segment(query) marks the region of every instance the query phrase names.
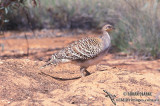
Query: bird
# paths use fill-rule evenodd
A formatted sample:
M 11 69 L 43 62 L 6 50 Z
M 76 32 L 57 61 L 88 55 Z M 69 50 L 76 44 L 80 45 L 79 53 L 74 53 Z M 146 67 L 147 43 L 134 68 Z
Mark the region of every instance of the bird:
M 43 68 L 50 65 L 54 65 L 56 66 L 61 63 L 70 63 L 75 64 L 79 66 L 80 66 L 80 72 L 82 77 L 84 77 L 90 74 L 87 70 L 88 67 L 94 65 L 98 64 L 108 52 L 109 49 L 111 45 L 111 39 L 109 33 L 110 32 L 114 29 L 115 29 L 112 25 L 108 24 L 107 24 L 102 27 L 102 35 L 94 37 L 90 37 L 82 38 L 79 40 L 75 41 L 57 52 L 53 54 L 48 62 L 41 67 L 42 68 Z

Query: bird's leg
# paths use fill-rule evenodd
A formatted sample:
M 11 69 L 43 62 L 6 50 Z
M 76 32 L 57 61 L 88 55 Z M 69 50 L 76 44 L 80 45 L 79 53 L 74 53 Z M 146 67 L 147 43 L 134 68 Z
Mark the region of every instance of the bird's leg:
M 86 69 L 89 67 L 81 67 L 80 70 L 82 77 L 85 77 L 85 73 L 83 72 L 86 72 L 86 75 L 90 75 L 90 74 Z
M 82 77 L 85 77 L 84 71 L 87 69 L 85 67 L 81 67 L 80 70 Z
M 86 75 L 90 75 L 90 72 L 89 72 L 86 70 L 85 69 Z M 87 68 L 86 67 L 86 69 L 87 69 Z

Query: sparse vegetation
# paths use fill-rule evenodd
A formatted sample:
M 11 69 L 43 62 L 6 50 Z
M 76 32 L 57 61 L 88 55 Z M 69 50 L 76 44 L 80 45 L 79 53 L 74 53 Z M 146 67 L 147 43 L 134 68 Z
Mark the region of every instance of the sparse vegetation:
M 122 51 L 133 54 L 147 56 L 152 56 L 155 58 L 160 58 L 160 4 L 160 0 L 40 0 L 40 5 L 33 8 L 32 1 L 25 1 L 25 6 L 27 6 L 32 28 L 65 28 L 69 29 L 80 28 L 84 29 L 99 28 L 107 23 L 115 24 L 116 30 L 112 35 L 113 35 L 112 45 L 116 47 L 117 50 Z M 10 21 L 6 27 L 6 28 L 10 27 L 10 29 L 14 28 L 18 28 L 27 27 L 27 21 L 24 14 L 17 12 L 12 11 L 12 14 L 9 10 L 7 17 Z M 13 25 L 13 27 L 10 26 Z
M 131 1 L 123 0 L 123 7 L 119 7 L 119 9 L 115 11 L 119 14 L 119 22 L 115 25 L 118 27 L 118 31 L 114 34 L 114 43 L 120 50 L 124 50 L 131 53 L 136 53 L 137 55 L 152 56 L 155 58 L 156 58 L 160 57 L 160 13 L 158 12 L 160 9 L 159 4 L 160 4 L 158 0 L 149 1 L 139 0 Z

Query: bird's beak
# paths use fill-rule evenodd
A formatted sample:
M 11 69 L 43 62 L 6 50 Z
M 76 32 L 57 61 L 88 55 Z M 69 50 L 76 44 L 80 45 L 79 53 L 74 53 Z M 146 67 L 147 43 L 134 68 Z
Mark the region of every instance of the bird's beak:
M 113 27 L 105 30 L 108 32 L 109 32 L 113 30 L 115 30 L 115 28 Z

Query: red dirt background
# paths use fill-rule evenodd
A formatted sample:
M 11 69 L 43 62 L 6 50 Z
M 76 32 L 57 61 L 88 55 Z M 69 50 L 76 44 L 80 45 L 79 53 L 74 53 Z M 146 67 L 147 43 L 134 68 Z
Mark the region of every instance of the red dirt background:
M 65 36 L 69 32 L 51 31 L 47 31 L 48 33 L 45 31 L 38 32 L 37 30 L 35 37 L 32 38 L 32 33 L 25 32 L 21 33 L 9 32 L 4 34 L 6 39 L 0 40 L 0 44 L 4 44 L 4 51 L 0 53 L 1 58 L 0 63 L 0 106 L 8 105 L 13 106 L 73 106 L 112 106 L 114 105 L 109 97 L 105 97 L 106 93 L 102 91 L 105 90 L 111 94 L 117 96 L 113 99 L 115 99 L 117 106 L 137 106 L 160 105 L 160 101 L 126 101 L 128 102 L 121 101 L 117 101 L 121 98 L 134 99 L 155 99 L 160 100 L 160 60 L 153 60 L 147 61 L 120 54 L 108 54 L 99 65 L 89 67 L 88 71 L 92 74 L 81 79 L 79 68 L 80 67 L 72 64 L 63 64 L 56 66 L 58 67 L 50 66 L 40 70 L 40 68 L 49 58 L 53 53 L 72 42 L 83 37 L 92 35 L 91 33 L 84 35 L 74 36 L 74 34 L 71 36 Z M 127 92 L 150 92 L 153 94 L 150 96 L 135 96 L 123 95 Z M 28 36 L 29 52 L 29 56 L 27 56 L 27 42 L 22 36 L 26 34 Z M 16 35 L 19 36 L 19 39 L 15 39 L 11 37 Z M 38 37 L 39 33 L 40 34 L 46 37 Z M 49 35 L 54 35 L 52 37 Z M 64 35 L 63 37 L 60 35 Z

